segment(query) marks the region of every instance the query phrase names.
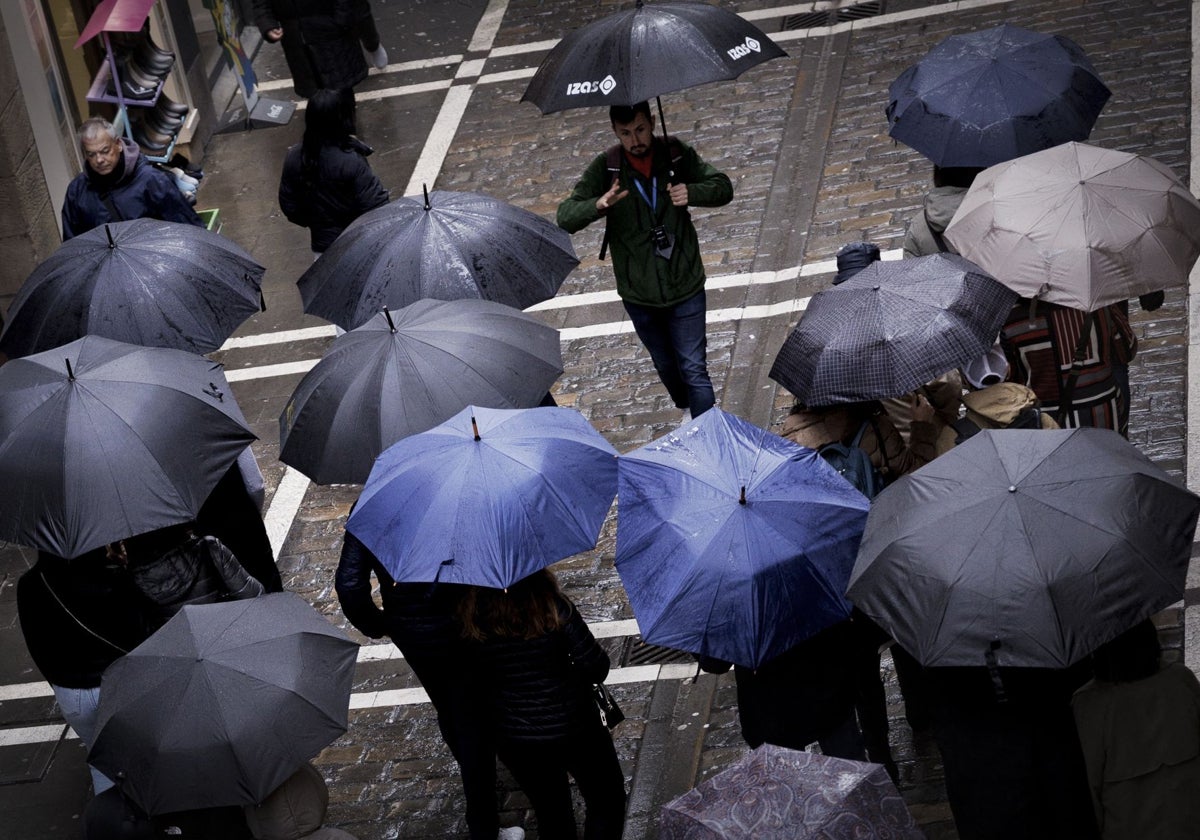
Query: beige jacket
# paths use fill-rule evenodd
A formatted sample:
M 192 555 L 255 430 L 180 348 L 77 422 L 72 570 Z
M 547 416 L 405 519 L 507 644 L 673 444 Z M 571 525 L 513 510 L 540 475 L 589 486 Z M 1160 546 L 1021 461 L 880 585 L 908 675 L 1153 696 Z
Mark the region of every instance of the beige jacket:
M 1037 404 L 1036 394 L 1028 387 L 1013 382 L 1002 382 L 964 395 L 962 399 L 967 418 L 981 429 L 997 429 L 1006 428 L 1015 421 L 1022 411 Z M 940 455 L 954 448 L 958 432 L 952 425 L 943 428 L 938 435 L 935 454 Z M 1040 426 L 1044 429 L 1058 429 L 1059 425 L 1048 413 L 1042 412 Z
M 935 455 L 936 429 L 932 423 L 918 421 L 911 424 L 910 442 L 907 446 L 885 411 L 872 416 L 873 423 L 868 424 L 859 445 L 867 455 L 887 483 L 928 463 Z M 814 450 L 827 443 L 838 441 L 849 444 L 857 433 L 864 416 L 858 406 L 838 406 L 817 410 L 796 406 L 786 418 L 780 434 L 791 441 Z

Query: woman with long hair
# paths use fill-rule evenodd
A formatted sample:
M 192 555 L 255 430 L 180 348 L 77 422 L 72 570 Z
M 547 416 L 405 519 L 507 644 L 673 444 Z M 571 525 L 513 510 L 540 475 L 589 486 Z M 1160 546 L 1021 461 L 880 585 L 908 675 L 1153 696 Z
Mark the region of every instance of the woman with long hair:
M 537 816 L 539 836 L 554 840 L 577 837 L 568 774 L 575 779 L 585 804 L 585 839 L 590 840 L 618 840 L 623 833 L 626 795 L 623 776 L 610 735 L 591 696 L 591 686 L 606 678 L 610 664 L 608 654 L 598 645 L 573 603 L 561 592 L 552 573 L 544 569 L 503 590 L 471 587 L 460 603 L 458 613 L 466 639 L 476 645 L 483 681 L 490 686 L 490 712 L 499 756 L 528 797 Z
M 374 151 L 355 136 L 355 101 L 353 91 L 347 88 L 318 90 L 309 100 L 305 113 L 305 129 L 302 142 L 289 148 L 285 158 L 278 197 L 281 210 L 291 222 L 310 229 L 310 238 L 314 259 L 326 250 L 346 227 L 363 213 L 387 203 L 388 193 L 365 159 Z

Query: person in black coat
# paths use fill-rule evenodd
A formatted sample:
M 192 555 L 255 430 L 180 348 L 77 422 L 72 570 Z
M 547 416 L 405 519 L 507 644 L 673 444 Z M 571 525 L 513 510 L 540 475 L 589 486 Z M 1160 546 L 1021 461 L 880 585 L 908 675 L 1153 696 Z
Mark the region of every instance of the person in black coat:
M 375 555 L 353 534 L 346 532 L 335 578 L 335 589 L 347 621 L 369 638 L 390 637 L 403 654 L 437 711 L 439 728 L 460 768 L 467 805 L 466 818 L 471 840 L 495 840 L 499 828 L 496 795 L 496 751 L 490 728 L 486 723 L 476 671 L 469 658 L 470 652 L 462 637 L 455 613 L 464 588 L 453 584 L 396 583 Z M 379 581 L 382 610 L 372 596 L 371 575 Z
M 214 536 L 224 544 L 236 557 L 245 570 L 259 582 L 267 593 L 283 591 L 282 579 L 275 561 L 268 534 L 258 506 L 247 487 L 239 467 L 236 462 L 225 473 L 206 499 L 196 516 L 195 530 L 198 534 Z
M 102 673 L 108 665 L 143 642 L 152 631 L 142 598 L 125 569 L 102 548 L 69 560 L 40 552 L 36 564 L 19 579 L 17 586 L 18 619 L 32 660 L 52 688 L 64 717 L 83 743 L 90 745 L 94 739 Z M 94 793 L 99 794 L 114 784 L 97 769 L 91 767 Z
M 368 69 L 360 39 L 374 31 L 369 5 L 365 0 L 252 0 L 253 20 L 266 42 L 281 42 L 296 94 L 306 99 L 320 88 L 351 88 L 367 77 Z M 375 45 L 370 45 L 372 50 L 378 49 L 378 36 L 374 33 Z
M 1085 661 L 1069 669 L 984 667 L 929 667 L 924 669 L 934 736 L 943 759 L 947 796 L 961 840 L 1051 840 L 1056 837 L 1089 840 L 1099 836 L 1093 812 L 1084 761 L 1070 704 L 1074 691 L 1090 678 L 1090 663 Z
M 529 799 L 537 816 L 539 836 L 550 838 L 575 838 L 576 826 L 568 776 L 574 777 L 585 804 L 585 840 L 619 840 L 623 833 L 626 796 L 624 781 L 611 736 L 601 720 L 590 688 L 609 674 L 609 656 L 597 643 L 575 606 L 561 592 L 551 572 L 542 569 L 503 591 L 473 586 L 460 603 L 458 613 L 465 637 L 474 643 L 476 660 L 487 685 L 498 754 Z
M 855 716 L 856 670 L 863 658 L 859 635 L 848 620 L 834 625 L 801 642 L 755 669 L 737 665 L 735 671 L 739 720 L 744 740 L 753 748 L 765 743 L 801 751 L 814 742 L 820 743 L 822 754 L 863 761 L 865 749 Z M 699 664 L 704 671 L 723 674 L 731 664 L 709 657 L 702 657 Z
M 289 148 L 285 157 L 278 197 L 280 208 L 291 222 L 309 228 L 311 248 L 315 257 L 325 251 L 348 225 L 364 213 L 387 203 L 388 194 L 366 160 L 372 149 L 355 137 L 355 103 L 353 91 L 344 88 L 318 90 L 310 99 L 305 114 L 305 130 L 302 143 Z

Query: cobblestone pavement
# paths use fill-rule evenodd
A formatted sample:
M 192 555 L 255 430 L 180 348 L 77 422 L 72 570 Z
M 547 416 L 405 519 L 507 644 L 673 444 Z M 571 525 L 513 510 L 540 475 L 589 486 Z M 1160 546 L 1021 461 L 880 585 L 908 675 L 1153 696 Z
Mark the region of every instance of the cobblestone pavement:
M 1117 0 L 984 0 L 944 3 L 898 0 L 855 6 L 859 20 L 830 27 L 839 3 L 722 2 L 754 20 L 791 54 L 729 81 L 663 97 L 668 126 L 733 178 L 736 199 L 727 207 L 695 213 L 709 275 L 709 361 L 721 406 L 765 427 L 777 426 L 792 400 L 766 375 L 778 347 L 809 296 L 831 281 L 831 259 L 841 244 L 866 237 L 886 251 L 898 248 L 905 223 L 928 187 L 929 166 L 918 154 L 888 139 L 883 114 L 887 85 L 899 72 L 947 35 L 1009 22 L 1070 37 L 1082 45 L 1113 92 L 1091 139 L 1099 145 L 1152 154 L 1186 177 L 1189 157 L 1190 3 Z M 543 116 L 519 97 L 552 39 L 629 3 L 612 0 L 376 0 L 373 4 L 393 64 L 359 86 L 359 134 L 377 149 L 371 163 L 393 195 L 418 192 L 422 180 L 437 188 L 484 192 L 550 217 L 590 158 L 612 142 L 604 114 L 594 109 Z M 225 363 L 241 406 L 261 439 L 254 445 L 268 482 L 269 521 L 286 585 L 344 627 L 331 585 L 345 519 L 359 486 L 312 487 L 277 462 L 279 413 L 288 395 L 333 338 L 323 321 L 302 314 L 294 281 L 310 262 L 306 231 L 286 223 L 274 201 L 282 153 L 302 132 L 302 111 L 288 127 L 219 136 L 207 148 L 201 206 L 220 208 L 225 232 L 269 268 L 264 289 L 269 309 L 248 322 L 216 357 Z M 614 523 L 610 516 L 597 549 L 556 565 L 562 583 L 614 656 L 614 692 L 628 716 L 615 735 L 630 791 L 627 839 L 654 838 L 659 807 L 744 751 L 737 725 L 732 677 L 699 676 L 685 658 L 641 645 L 613 565 Z M 356 675 L 349 731 L 316 760 L 331 787 L 330 821 L 362 838 L 465 836 L 461 790 L 430 710 L 408 668 L 385 646 L 367 646 Z M 612 291 L 611 268 L 597 259 L 599 227 L 573 238 L 582 262 L 554 302 L 534 310 L 563 333 L 564 375 L 554 390 L 559 403 L 578 408 L 622 452 L 667 432 L 679 420 Z M 1183 291 L 1171 291 L 1162 310 L 1133 314 L 1142 349 L 1133 369 L 1132 439 L 1173 474 L 1184 474 L 1187 303 Z M 79 742 L 51 738 L 1 749 L 0 802 L 6 813 L 22 814 L 23 837 L 75 837 L 86 786 Z M 11 546 L 0 553 L 3 665 L 0 725 L 14 729 L 44 726 L 62 735 L 53 704 L 28 662 L 15 622 L 12 585 L 33 557 Z M 955 838 L 935 746 L 910 736 L 893 680 L 889 678 L 893 744 L 905 797 L 929 838 Z M 501 775 L 502 822 L 537 830 L 521 793 Z M 288 75 L 278 47 L 263 47 L 254 64 L 268 89 Z M 1182 644 L 1180 609 L 1159 615 L 1164 635 L 1177 650 Z M 814 28 L 782 29 L 787 18 Z M 292 95 L 285 84 L 270 95 Z

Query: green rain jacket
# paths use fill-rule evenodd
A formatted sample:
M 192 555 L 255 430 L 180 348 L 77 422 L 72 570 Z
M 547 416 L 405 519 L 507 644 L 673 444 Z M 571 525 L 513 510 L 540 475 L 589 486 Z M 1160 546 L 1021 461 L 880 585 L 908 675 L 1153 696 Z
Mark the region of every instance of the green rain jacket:
M 730 178 L 702 160 L 693 148 L 672 138 L 672 147 L 678 146 L 679 158 L 672 164 L 667 144 L 657 137 L 653 140 L 652 180 L 645 179 L 631 167 L 622 151 L 620 156 L 619 187 L 630 194 L 608 208 L 605 217 L 618 294 L 625 301 L 651 307 L 667 307 L 685 301 L 703 289 L 705 278 L 698 238 L 687 207 L 674 207 L 667 192 L 673 165 L 675 182 L 687 183 L 689 206 L 714 207 L 730 203 L 733 193 Z M 602 217 L 594 204 L 612 185 L 613 173 L 608 170 L 607 153 L 602 153 L 592 161 L 568 198 L 557 209 L 557 225 L 573 234 Z M 676 237 L 670 261 L 656 256 L 651 231 L 659 222 Z M 654 210 L 635 184 L 639 181 L 647 198 L 656 194 Z

